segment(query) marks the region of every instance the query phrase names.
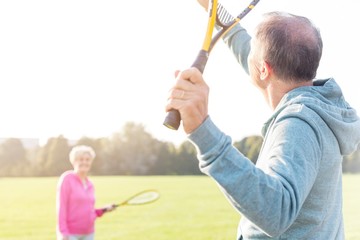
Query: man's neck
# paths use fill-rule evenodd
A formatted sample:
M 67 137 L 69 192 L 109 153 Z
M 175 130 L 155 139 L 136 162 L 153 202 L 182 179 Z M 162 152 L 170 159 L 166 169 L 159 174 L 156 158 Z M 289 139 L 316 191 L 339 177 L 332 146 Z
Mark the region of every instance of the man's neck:
M 272 110 L 276 110 L 275 109 L 285 94 L 298 87 L 310 86 L 314 85 L 312 81 L 296 82 L 287 82 L 276 79 L 275 79 L 271 81 L 271 82 L 267 87 L 264 92 L 265 97 L 269 105 Z

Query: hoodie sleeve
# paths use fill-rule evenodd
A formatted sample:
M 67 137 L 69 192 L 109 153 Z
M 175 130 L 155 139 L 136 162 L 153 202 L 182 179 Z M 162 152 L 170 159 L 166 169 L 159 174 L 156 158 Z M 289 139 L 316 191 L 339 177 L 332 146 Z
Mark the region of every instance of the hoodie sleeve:
M 250 47 L 251 37 L 246 30 L 239 24 L 238 24 L 227 33 L 223 38 L 223 39 L 225 43 L 229 48 L 235 57 L 237 61 L 242 67 L 247 74 L 249 74 L 248 64 L 247 59 L 250 52 Z
M 67 236 L 69 235 L 67 223 L 67 217 L 68 199 L 70 192 L 70 186 L 69 181 L 66 181 L 66 177 L 65 176 L 61 176 L 58 184 L 57 191 L 57 214 L 58 230 L 63 236 Z
M 286 120 L 277 124 L 271 133 L 272 137 L 266 144 L 264 151 L 268 151 L 262 155 L 258 166 L 253 165 L 245 156 L 232 146 L 231 138 L 220 131 L 209 118 L 196 130 L 187 137 L 197 147 L 200 170 L 214 179 L 234 207 L 243 215 L 269 236 L 278 236 L 285 231 L 295 220 L 304 201 L 316 177 L 317 168 L 319 163 L 313 160 L 319 158 L 320 151 L 316 136 L 308 124 L 300 120 Z M 299 134 L 298 130 L 305 134 Z

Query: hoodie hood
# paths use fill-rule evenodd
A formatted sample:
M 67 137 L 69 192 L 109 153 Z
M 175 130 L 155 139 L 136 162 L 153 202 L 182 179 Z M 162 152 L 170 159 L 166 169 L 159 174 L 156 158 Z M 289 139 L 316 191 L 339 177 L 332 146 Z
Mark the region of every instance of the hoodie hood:
M 273 115 L 265 125 L 263 130 L 266 131 L 268 127 L 284 108 L 294 104 L 300 104 L 304 105 L 318 114 L 328 126 L 330 128 L 337 139 L 342 155 L 347 155 L 352 153 L 359 147 L 360 141 L 360 119 L 356 112 L 345 100 L 340 88 L 333 78 L 323 80 L 315 80 L 312 87 L 299 87 L 287 93 L 282 99 L 275 110 Z

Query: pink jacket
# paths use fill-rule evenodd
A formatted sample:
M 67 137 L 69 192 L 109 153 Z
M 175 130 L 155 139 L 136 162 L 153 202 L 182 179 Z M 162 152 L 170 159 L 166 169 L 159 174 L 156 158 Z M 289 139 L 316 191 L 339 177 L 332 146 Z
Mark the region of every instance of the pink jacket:
M 87 188 L 84 187 L 79 176 L 72 171 L 67 171 L 60 176 L 57 188 L 57 196 L 56 203 L 58 223 L 57 227 L 57 231 L 61 233 L 64 237 L 73 234 L 89 234 L 94 232 L 94 227 L 95 219 L 102 216 L 104 212 L 102 209 L 95 209 L 95 200 L 94 187 L 92 183 L 89 179 L 86 179 L 87 183 Z

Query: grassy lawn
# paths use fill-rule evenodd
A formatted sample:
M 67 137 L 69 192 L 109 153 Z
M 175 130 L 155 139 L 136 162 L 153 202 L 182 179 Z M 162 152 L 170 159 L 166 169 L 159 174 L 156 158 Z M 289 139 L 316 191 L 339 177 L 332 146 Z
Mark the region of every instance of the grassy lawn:
M 210 178 L 203 176 L 166 176 L 132 177 L 116 176 L 112 177 L 92 177 L 96 189 L 97 207 L 125 199 L 135 193 L 144 189 L 155 188 L 162 194 L 159 200 L 151 204 L 139 206 L 125 206 L 98 219 L 96 223 L 96 240 L 116 240 L 120 239 L 133 240 L 145 239 L 150 240 L 224 240 L 235 239 L 237 225 L 240 217 L 223 196 L 216 185 Z M 0 200 L 2 208 L 0 212 L 0 240 L 44 240 L 55 239 L 56 214 L 55 209 L 55 198 L 57 178 L 1 178 L 0 183 Z M 346 238 L 350 240 L 360 239 L 359 221 L 360 217 L 360 193 L 358 185 L 360 181 L 360 175 L 344 175 L 344 210 Z

